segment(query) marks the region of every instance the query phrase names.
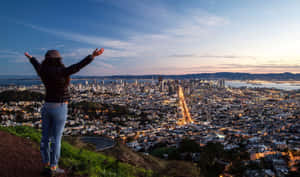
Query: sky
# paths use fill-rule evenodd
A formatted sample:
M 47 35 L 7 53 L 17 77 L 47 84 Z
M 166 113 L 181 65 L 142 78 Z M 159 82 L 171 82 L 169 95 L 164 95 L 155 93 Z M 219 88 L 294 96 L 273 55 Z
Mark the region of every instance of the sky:
M 97 48 L 105 48 L 104 54 L 98 57 L 89 65 L 81 70 L 77 75 L 91 75 L 95 76 L 116 75 L 172 74 L 181 74 L 227 72 L 267 73 L 278 73 L 285 72 L 300 73 L 300 0 L 270 0 L 266 1 L 256 0 L 63 0 L 30 0 L 24 1 L 18 0 L 5 0 L 0 7 L 0 75 L 34 75 L 35 71 L 23 53 L 28 52 L 40 61 L 42 61 L 47 50 L 54 49 L 60 51 L 66 66 L 78 62 Z

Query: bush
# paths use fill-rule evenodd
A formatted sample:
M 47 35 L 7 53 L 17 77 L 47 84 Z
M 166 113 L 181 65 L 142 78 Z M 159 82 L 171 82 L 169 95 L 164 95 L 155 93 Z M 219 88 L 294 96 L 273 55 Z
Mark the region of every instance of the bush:
M 192 152 L 190 153 L 200 152 L 201 149 L 199 144 L 193 140 L 187 139 L 183 139 L 180 143 L 179 148 L 179 152 L 183 153 L 186 152 Z
M 169 147 L 171 148 L 167 147 L 159 147 L 161 148 L 157 148 L 152 151 L 151 152 L 150 154 L 157 157 L 162 158 L 164 158 L 164 154 L 167 154 L 168 155 L 168 159 L 173 160 L 178 160 L 180 159 L 180 155 L 177 149 L 175 148 Z
M 8 91 L 4 91 L 0 93 L 0 101 L 2 102 L 19 101 L 42 101 L 44 99 L 44 95 L 40 93 L 36 92 L 26 91 L 20 91 L 10 90 Z

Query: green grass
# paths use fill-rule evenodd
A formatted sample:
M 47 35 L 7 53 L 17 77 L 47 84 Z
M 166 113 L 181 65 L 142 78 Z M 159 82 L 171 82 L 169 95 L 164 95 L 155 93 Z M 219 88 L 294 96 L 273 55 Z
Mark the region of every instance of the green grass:
M 61 148 L 61 157 L 59 165 L 66 169 L 70 169 L 76 174 L 92 177 L 131 177 L 135 176 L 144 177 L 149 177 L 153 176 L 153 172 L 149 170 L 146 170 L 142 168 L 134 167 L 134 166 L 116 161 L 113 157 L 106 156 L 100 153 L 98 153 L 84 149 L 78 148 L 73 146 L 68 143 L 63 141 Z M 24 126 L 8 127 L 1 127 L 0 125 L 0 130 L 5 131 L 17 136 L 21 137 L 28 138 L 37 143 L 39 143 L 41 138 L 41 132 L 31 127 Z

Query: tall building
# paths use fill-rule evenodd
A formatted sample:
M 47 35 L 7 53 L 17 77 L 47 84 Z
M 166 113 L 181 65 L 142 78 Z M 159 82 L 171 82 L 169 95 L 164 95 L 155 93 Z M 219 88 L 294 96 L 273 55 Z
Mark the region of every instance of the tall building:
M 164 91 L 164 81 L 161 75 L 158 79 L 159 81 L 158 86 L 159 84 L 159 89 L 161 92 Z
M 168 89 L 169 95 L 177 94 L 176 93 L 176 87 L 174 82 L 173 82 L 169 83 L 168 87 L 169 85 Z
M 225 80 L 223 79 L 219 80 L 218 79 L 217 86 L 220 88 L 225 88 Z

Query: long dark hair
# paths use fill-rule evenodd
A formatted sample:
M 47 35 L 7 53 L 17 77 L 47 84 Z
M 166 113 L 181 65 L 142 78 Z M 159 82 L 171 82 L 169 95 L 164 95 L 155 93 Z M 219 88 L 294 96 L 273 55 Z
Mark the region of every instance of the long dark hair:
M 43 71 L 44 69 L 42 68 L 53 67 L 61 67 L 65 68 L 65 66 L 62 62 L 62 58 L 59 57 L 59 58 L 46 57 L 42 62 L 41 67 Z M 66 87 L 70 82 L 70 76 L 66 76 L 65 78 L 66 82 Z

